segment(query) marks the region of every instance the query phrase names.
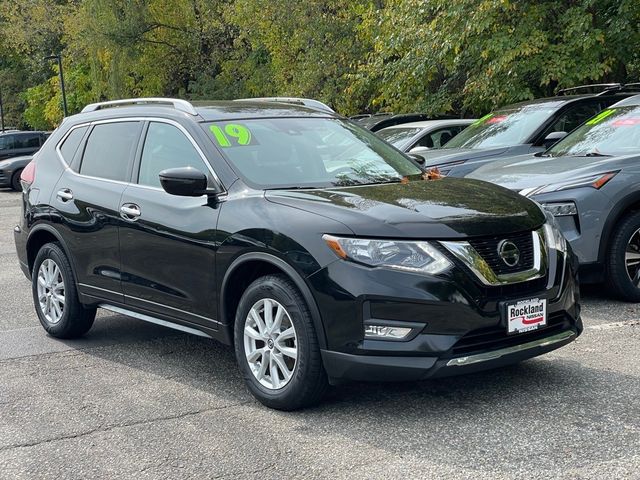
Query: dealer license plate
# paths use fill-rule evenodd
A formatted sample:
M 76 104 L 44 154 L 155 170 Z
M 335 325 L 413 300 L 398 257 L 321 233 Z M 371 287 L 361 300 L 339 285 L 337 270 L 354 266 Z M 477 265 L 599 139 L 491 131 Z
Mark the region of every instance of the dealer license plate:
M 536 298 L 534 299 L 522 300 L 514 303 L 506 304 L 507 334 L 514 334 L 527 332 L 535 330 L 547 325 L 547 306 L 546 299 L 540 299 Z

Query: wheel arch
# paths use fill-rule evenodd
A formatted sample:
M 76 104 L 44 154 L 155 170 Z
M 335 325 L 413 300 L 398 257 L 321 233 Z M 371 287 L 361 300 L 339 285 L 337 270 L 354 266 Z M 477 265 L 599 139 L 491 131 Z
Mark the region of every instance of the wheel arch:
M 297 287 L 308 305 L 321 349 L 327 347 L 326 336 L 319 309 L 309 287 L 301 275 L 291 265 L 281 258 L 265 252 L 251 252 L 242 255 L 233 261 L 225 273 L 220 290 L 220 318 L 223 324 L 222 326 L 227 332 L 226 338 L 232 339 L 235 314 L 240 298 L 250 283 L 263 275 L 278 273 L 286 275 Z M 241 286 L 241 288 L 234 288 L 234 286 Z
M 604 226 L 599 245 L 598 256 L 598 263 L 605 264 L 606 257 L 608 250 L 611 237 L 616 226 L 624 216 L 631 212 L 640 211 L 640 190 L 625 197 L 617 203 L 608 216 Z
M 34 226 L 29 234 L 26 245 L 28 268 L 30 273 L 33 274 L 33 266 L 38 252 L 44 244 L 54 242 L 60 245 L 70 263 L 75 277 L 75 267 L 73 259 L 70 255 L 66 243 L 59 232 L 51 226 L 46 224 L 40 224 L 35 226 Z

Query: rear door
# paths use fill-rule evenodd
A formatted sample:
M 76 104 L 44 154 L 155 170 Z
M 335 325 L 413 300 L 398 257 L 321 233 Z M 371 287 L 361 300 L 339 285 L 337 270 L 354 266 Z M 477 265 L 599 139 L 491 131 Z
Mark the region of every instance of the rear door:
M 82 293 L 123 303 L 118 234 L 119 226 L 123 221 L 120 215 L 120 201 L 130 177 L 143 125 L 142 121 L 109 121 L 73 129 L 59 145 L 58 154 L 71 167 L 65 170 L 54 189 L 50 203 L 54 208 L 54 221 L 61 232 L 71 253 L 79 289 Z
M 131 183 L 126 189 L 121 200 L 124 222 L 120 232 L 120 248 L 122 263 L 123 290 L 127 304 L 184 321 L 215 328 L 217 312 L 215 274 L 216 228 L 219 212 L 219 205 L 209 202 L 207 197 L 181 197 L 167 194 L 161 187 L 158 174 L 164 169 L 191 166 L 207 174 L 211 185 L 215 181 L 212 171 L 202 151 L 186 128 L 175 122 L 160 120 L 148 122 L 138 164 Z

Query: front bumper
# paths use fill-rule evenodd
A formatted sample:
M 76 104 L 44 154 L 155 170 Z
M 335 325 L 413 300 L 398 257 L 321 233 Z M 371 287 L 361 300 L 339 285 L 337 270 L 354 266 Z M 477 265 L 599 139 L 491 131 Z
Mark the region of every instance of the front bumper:
M 445 275 L 437 278 L 380 269 L 370 269 L 342 261 L 335 262 L 310 277 L 322 316 L 328 345 L 321 351 L 325 368 L 333 384 L 348 380 L 364 381 L 415 380 L 468 373 L 506 365 L 546 353 L 569 343 L 581 334 L 583 327 L 580 319 L 579 292 L 577 281 L 577 261 L 570 251 L 566 259 L 556 257 L 545 278 L 498 287 L 483 287 L 460 263 Z M 503 314 L 504 302 L 544 297 L 547 301 L 547 326 L 534 331 L 508 336 Z M 415 326 L 415 331 L 406 341 L 374 340 L 364 338 L 363 327 L 366 323 L 386 323 Z

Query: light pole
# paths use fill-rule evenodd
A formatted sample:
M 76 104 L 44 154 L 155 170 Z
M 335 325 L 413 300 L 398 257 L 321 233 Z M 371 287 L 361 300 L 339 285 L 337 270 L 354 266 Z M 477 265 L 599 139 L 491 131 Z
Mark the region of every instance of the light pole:
M 56 60 L 58 65 L 60 82 L 62 97 L 64 117 L 68 116 L 66 96 L 65 85 L 64 80 L 62 63 L 62 59 L 60 54 L 56 55 L 51 55 L 44 58 L 44 60 Z
M 5 131 L 4 114 L 2 98 L 2 93 L 0 89 L 0 131 L 3 132 Z

